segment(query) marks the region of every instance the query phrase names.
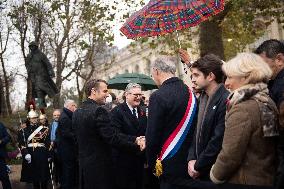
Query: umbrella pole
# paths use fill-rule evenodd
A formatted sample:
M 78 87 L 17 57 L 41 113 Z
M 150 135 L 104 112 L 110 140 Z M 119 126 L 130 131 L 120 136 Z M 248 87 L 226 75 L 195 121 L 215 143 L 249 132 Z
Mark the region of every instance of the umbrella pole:
M 175 31 L 178 43 L 179 47 L 180 50 L 181 48 L 181 44 L 178 32 L 177 30 Z M 187 73 L 187 71 L 185 66 L 183 62 L 182 65 L 184 66 L 182 66 L 185 73 L 186 75 Z M 179 58 L 179 62 L 181 62 L 180 56 Z
M 181 45 L 178 32 L 179 31 L 175 31 L 177 38 L 179 47 L 181 50 Z

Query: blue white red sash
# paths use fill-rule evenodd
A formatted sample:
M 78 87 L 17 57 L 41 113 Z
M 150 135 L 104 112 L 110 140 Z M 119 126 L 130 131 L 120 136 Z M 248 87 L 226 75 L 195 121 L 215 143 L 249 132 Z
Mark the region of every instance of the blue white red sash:
M 192 91 L 189 88 L 189 98 L 188 103 L 185 114 L 184 115 L 182 119 L 179 123 L 175 130 L 174 130 L 164 144 L 162 148 L 162 150 L 158 159 L 162 161 L 162 160 L 170 158 L 174 156 L 180 148 L 186 137 L 189 131 L 192 124 L 192 122 L 196 113 L 196 108 L 197 106 L 196 99 Z

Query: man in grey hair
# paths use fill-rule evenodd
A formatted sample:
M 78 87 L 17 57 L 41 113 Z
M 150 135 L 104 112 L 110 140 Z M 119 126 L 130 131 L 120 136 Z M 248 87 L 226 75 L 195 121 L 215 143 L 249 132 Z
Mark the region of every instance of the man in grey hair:
M 146 155 L 149 166 L 160 179 L 160 189 L 173 189 L 177 187 L 172 184 L 176 178 L 188 178 L 187 171 L 187 153 L 194 134 L 194 128 L 192 125 L 196 112 L 196 101 L 192 92 L 184 82 L 175 76 L 176 66 L 175 67 L 176 57 L 161 56 L 154 61 L 151 66 L 151 70 L 152 76 L 155 82 L 160 88 L 150 96 L 149 106 L 148 123 L 146 133 Z
M 175 64 L 176 58 L 167 56 L 161 56 L 152 63 L 151 66 L 152 76 L 156 84 L 160 87 L 163 82 L 163 81 L 167 79 L 167 78 L 174 77 L 176 70 L 176 66 Z
M 73 189 L 77 188 L 78 182 L 77 175 L 78 169 L 77 150 L 77 146 L 75 140 L 75 134 L 73 130 L 72 129 L 72 120 L 73 112 L 77 109 L 77 105 L 74 100 L 67 99 L 64 104 L 64 107 L 60 116 L 59 121 L 56 138 L 58 138 L 58 152 L 61 162 L 61 188 L 64 189 Z
M 142 97 L 142 93 L 140 84 L 134 83 L 129 83 L 125 90 L 125 97 L 126 99 L 124 103 L 120 104 L 113 109 L 110 114 L 111 118 L 111 125 L 116 128 L 122 133 L 129 136 L 140 137 L 140 143 L 144 143 L 143 148 L 145 148 L 145 133 L 147 124 L 147 120 L 146 113 L 141 109 L 140 104 Z M 123 150 L 117 149 L 113 149 L 113 156 L 115 172 L 115 184 L 117 189 L 142 189 L 143 185 L 143 171 L 145 160 L 144 153 L 127 152 Z

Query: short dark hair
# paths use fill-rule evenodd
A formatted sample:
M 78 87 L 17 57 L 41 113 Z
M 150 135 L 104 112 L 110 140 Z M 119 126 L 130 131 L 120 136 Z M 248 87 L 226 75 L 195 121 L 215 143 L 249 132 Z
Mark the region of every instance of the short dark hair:
M 105 83 L 107 86 L 107 82 L 105 80 L 99 79 L 92 79 L 88 81 L 87 82 L 85 89 L 85 92 L 86 96 L 90 96 L 91 94 L 91 90 L 93 89 L 98 90 L 100 85 L 100 83 Z
M 278 40 L 274 39 L 270 39 L 263 42 L 254 52 L 254 53 L 259 54 L 265 53 L 266 57 L 273 59 L 280 53 L 282 53 L 284 56 L 284 43 Z
M 217 83 L 221 83 L 224 82 L 225 75 L 224 74 L 222 70 L 222 66 L 223 62 L 219 57 L 213 54 L 208 54 L 200 58 L 192 64 L 191 68 L 195 68 L 202 72 L 206 78 L 211 72 L 215 75 L 215 80 Z

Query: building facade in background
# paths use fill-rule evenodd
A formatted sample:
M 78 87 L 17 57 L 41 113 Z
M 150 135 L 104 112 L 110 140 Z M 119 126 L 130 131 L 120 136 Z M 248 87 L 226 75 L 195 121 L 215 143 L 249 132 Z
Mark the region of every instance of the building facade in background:
M 101 78 L 107 81 L 111 78 L 119 74 L 128 73 L 141 73 L 150 76 L 150 66 L 151 62 L 155 60 L 159 55 L 159 47 L 153 49 L 144 44 L 140 45 L 137 43 L 134 45 L 132 45 L 119 50 L 120 49 L 114 48 L 110 49 L 113 59 L 102 59 L 98 60 L 97 70 L 94 76 L 96 78 Z M 247 45 L 245 50 L 249 52 L 253 50 L 258 46 L 264 41 L 268 39 L 273 39 L 284 40 L 284 34 L 283 25 L 278 23 L 277 21 L 273 21 L 267 29 L 264 35 L 252 44 Z M 191 43 L 192 47 L 187 49 L 193 60 L 195 60 L 199 58 L 198 36 L 191 38 Z M 177 76 L 183 79 L 186 83 L 190 85 L 190 73 L 185 74 L 183 67 L 179 60 L 177 55 Z M 117 95 L 121 95 L 123 91 L 111 90 Z M 148 91 L 145 96 L 148 96 L 152 91 Z

